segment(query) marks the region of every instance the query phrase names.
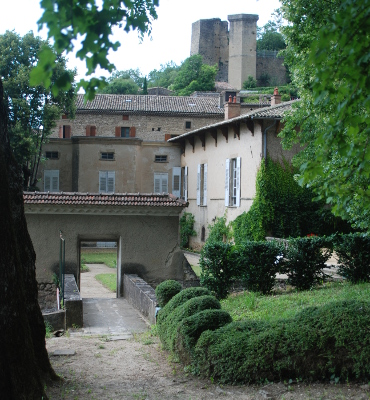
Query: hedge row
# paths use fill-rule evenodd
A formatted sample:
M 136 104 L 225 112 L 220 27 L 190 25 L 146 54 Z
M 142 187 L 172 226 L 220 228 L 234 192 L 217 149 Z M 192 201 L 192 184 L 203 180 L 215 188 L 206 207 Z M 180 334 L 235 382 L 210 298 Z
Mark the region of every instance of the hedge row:
M 309 289 L 316 284 L 325 281 L 328 277 L 322 269 L 328 268 L 326 264 L 334 249 L 338 257 L 338 273 L 351 282 L 370 281 L 370 235 L 358 233 L 351 234 L 333 235 L 329 237 L 318 237 L 314 236 L 292 239 L 284 243 L 276 241 L 264 241 L 246 242 L 237 246 L 230 243 L 216 242 L 207 242 L 202 250 L 200 264 L 202 270 L 200 279 L 201 285 L 206 287 L 220 299 L 227 297 L 232 281 L 239 280 L 247 290 L 256 291 L 265 294 L 271 291 L 275 283 L 275 277 L 277 273 L 287 274 L 288 278 L 287 282 L 300 290 Z

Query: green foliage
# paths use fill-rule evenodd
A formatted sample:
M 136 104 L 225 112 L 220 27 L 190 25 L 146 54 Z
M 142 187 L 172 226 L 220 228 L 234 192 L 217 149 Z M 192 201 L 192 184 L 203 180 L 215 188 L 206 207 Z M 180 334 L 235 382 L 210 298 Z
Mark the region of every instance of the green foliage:
M 177 74 L 173 87 L 177 95 L 182 96 L 187 96 L 196 91 L 214 91 L 215 79 L 217 72 L 217 66 L 210 66 L 203 63 L 201 55 L 193 55 L 186 59 L 182 64 Z
M 142 88 L 142 93 L 143 95 L 147 95 L 148 93 L 147 79 L 148 78 L 144 77 L 144 80 Z
M 284 245 L 280 244 L 276 241 L 259 241 L 261 242 L 249 241 L 238 247 L 238 259 L 234 262 L 238 265 L 235 269 L 237 278 L 241 279 L 244 287 L 248 290 L 265 294 L 270 293 L 275 283 L 275 277 L 280 269 L 280 257 L 282 257 L 284 253 Z
M 190 299 L 183 304 L 179 306 L 169 314 L 165 321 L 165 326 L 163 326 L 163 320 L 159 326 L 159 336 L 164 347 L 169 350 L 174 351 L 177 336 L 177 332 L 179 325 L 184 319 L 200 312 L 204 310 L 212 309 L 216 310 L 220 310 L 221 306 L 218 300 L 213 296 L 208 295 L 204 295 Z
M 261 165 L 256 177 L 256 196 L 248 213 L 243 213 L 232 222 L 233 234 L 235 244 L 239 244 L 247 240 L 263 240 L 267 235 L 282 238 L 304 236 L 311 233 L 320 234 L 329 234 L 338 229 L 346 229 L 324 207 L 323 202 L 314 202 L 314 193 L 308 188 L 302 188 L 294 178 L 296 170 L 285 161 L 281 164 L 272 160 L 268 157 Z
M 111 268 L 116 268 L 117 266 L 117 249 L 113 249 L 109 251 L 96 251 L 86 250 L 82 248 L 81 251 L 81 263 L 88 264 L 94 264 L 96 263 L 101 264 L 101 263 Z
M 211 294 L 209 290 L 205 288 L 201 287 L 190 287 L 192 288 L 187 288 L 183 290 L 176 295 L 159 311 L 157 316 L 158 334 L 160 335 L 161 329 L 166 329 L 166 319 L 175 309 L 183 304 L 190 299 L 197 297 Z
M 48 321 L 44 321 L 45 327 L 45 337 L 47 338 L 51 338 L 52 336 L 53 328 L 51 324 Z
M 106 94 L 131 94 L 135 95 L 138 94 L 139 88 L 139 86 L 130 78 L 127 79 L 123 78 L 117 78 L 109 82 L 107 86 L 106 86 L 97 92 L 99 93 Z
M 243 84 L 243 89 L 247 89 L 256 88 L 257 84 L 257 80 L 250 75 L 249 75 L 247 79 Z
M 353 283 L 364 282 L 370 282 L 370 237 L 368 234 L 360 233 L 352 233 L 354 234 L 340 235 L 336 235 L 333 239 L 335 252 L 338 257 L 339 269 L 338 273 Z
M 180 283 L 174 280 L 166 280 L 158 285 L 155 290 L 155 292 L 158 304 L 160 307 L 164 307 L 168 302 L 170 300 L 183 289 Z
M 285 102 L 286 101 L 290 101 L 291 99 L 290 95 L 288 94 L 284 94 L 282 95 L 281 96 L 281 101 Z
M 142 35 L 150 32 L 151 22 L 157 18 L 156 9 L 159 0 L 136 0 L 126 1 L 104 0 L 98 4 L 93 0 L 65 2 L 64 0 L 41 0 L 41 6 L 45 11 L 38 22 L 40 30 L 45 24 L 48 29 L 48 38 L 53 40 L 53 47 L 58 54 L 69 53 L 74 50 L 75 43 L 81 43 L 81 47 L 75 55 L 86 62 L 87 75 L 91 75 L 98 67 L 111 72 L 114 67 L 108 60 L 108 52 L 118 50 L 120 43 L 111 41 L 113 27 L 122 28 L 127 32 L 135 28 Z M 33 73 L 33 84 L 49 86 L 54 67 L 51 51 L 46 49 L 41 52 L 39 62 Z M 92 78 L 88 81 L 81 80 L 78 86 L 84 88 L 88 99 L 92 99 L 95 94 L 95 90 L 101 88 L 105 85 L 104 81 L 96 78 Z M 58 89 L 71 87 L 72 80 L 66 77 L 62 82 L 57 82 L 54 86 L 55 93 Z M 77 39 L 83 37 L 82 41 Z
M 117 288 L 117 278 L 116 274 L 111 274 L 107 273 L 109 274 L 99 274 L 95 275 L 95 279 L 101 283 L 102 285 L 108 289 L 113 292 L 116 292 Z
M 75 111 L 75 95 L 73 86 L 68 91 L 63 87 L 59 94 L 55 95 L 52 90 L 40 85 L 34 87 L 30 86 L 30 77 L 31 71 L 38 59 L 43 48 L 48 48 L 53 58 L 53 72 L 50 77 L 50 84 L 54 85 L 68 77 L 73 82 L 75 72 L 66 69 L 66 60 L 55 53 L 46 41 L 34 36 L 32 32 L 22 37 L 13 31 L 6 31 L 6 33 L 0 36 L 0 78 L 3 82 L 5 103 L 9 111 L 8 129 L 12 150 L 19 164 L 23 167 L 26 187 L 35 187 L 37 183 L 37 174 L 39 165 L 42 160 L 42 147 L 50 135 L 57 119 L 64 113 L 73 118 Z
M 181 320 L 176 332 L 175 345 L 175 350 L 181 361 L 186 364 L 190 364 L 194 357 L 194 349 L 197 341 L 204 331 L 213 331 L 232 322 L 230 314 L 223 310 L 219 309 L 213 309 L 206 309 Z
M 214 224 L 212 224 L 208 226 L 209 232 L 207 240 L 208 244 L 210 242 L 223 242 L 227 241 L 231 238 L 232 234 L 231 232 L 231 228 L 229 224 L 226 224 L 226 215 L 222 216 L 224 217 L 216 217 L 213 223 Z
M 286 258 L 283 262 L 282 272 L 288 275 L 288 283 L 292 285 L 299 290 L 307 290 L 316 284 L 324 282 L 327 276 L 322 269 L 328 268 L 325 264 L 332 254 L 332 245 L 330 239 L 323 237 L 310 236 L 310 237 L 290 239 L 287 246 Z
M 161 87 L 168 88 L 174 84 L 180 66 L 176 65 L 173 61 L 171 61 L 163 65 L 162 63 L 160 70 L 154 70 L 149 73 L 148 78 L 149 87 Z
M 215 294 L 217 298 L 221 299 L 227 297 L 232 280 L 235 273 L 235 270 L 233 246 L 229 243 L 211 241 L 207 241 L 203 247 L 201 252 L 200 263 L 201 270 L 200 283 L 201 285 L 206 287 Z
M 189 246 L 189 237 L 194 235 L 195 237 L 196 233 L 193 228 L 195 220 L 193 214 L 185 212 L 181 217 L 179 222 L 180 228 L 180 246 L 184 248 L 188 248 Z
M 286 146 L 299 141 L 305 148 L 294 161 L 300 168 L 299 181 L 301 185 L 308 185 L 315 190 L 316 194 L 330 204 L 334 213 L 348 220 L 357 228 L 370 229 L 370 148 L 368 141 L 370 130 L 369 96 L 370 78 L 368 72 L 370 67 L 368 22 L 370 17 L 370 0 L 353 0 L 322 2 L 318 0 L 308 3 L 304 0 L 282 0 L 282 8 L 285 18 L 289 23 L 284 29 L 288 47 L 284 50 L 285 62 L 291 71 L 294 84 L 299 88 L 302 101 L 296 105 L 296 111 L 286 118 L 286 123 L 282 135 Z M 298 125 L 300 130 L 295 130 Z
M 202 375 L 212 378 L 222 383 L 256 383 L 264 381 L 281 381 L 285 379 L 305 379 L 309 380 L 328 379 L 334 375 L 343 381 L 353 378 L 366 380 L 370 372 L 370 344 L 362 339 L 367 336 L 367 330 L 370 323 L 370 302 L 356 301 L 333 302 L 321 307 L 308 307 L 291 318 L 277 320 L 270 322 L 251 320 L 243 322 L 234 322 L 214 331 L 206 331 L 200 337 L 195 348 L 195 365 Z
M 257 40 L 256 47 L 257 51 L 262 50 L 274 51 L 278 51 L 284 49 L 286 45 L 283 35 L 279 31 L 282 22 L 278 23 L 274 21 L 270 21 L 262 27 L 257 29 Z
M 263 87 L 265 86 L 269 86 L 271 83 L 271 76 L 267 73 L 263 73 L 259 76 L 258 80 L 259 84 Z

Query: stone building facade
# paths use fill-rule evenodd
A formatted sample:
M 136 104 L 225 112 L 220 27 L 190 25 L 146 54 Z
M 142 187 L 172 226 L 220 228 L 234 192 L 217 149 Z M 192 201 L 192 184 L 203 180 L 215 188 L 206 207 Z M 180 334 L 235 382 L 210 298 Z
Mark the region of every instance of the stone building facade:
M 191 55 L 197 54 L 201 54 L 205 63 L 212 65 L 217 65 L 219 70 L 216 80 L 228 82 L 236 89 L 241 90 L 244 81 L 250 76 L 258 80 L 264 74 L 268 74 L 273 85 L 285 84 L 287 81 L 286 70 L 283 65 L 283 58 L 276 58 L 276 53 L 256 52 L 256 39 L 258 15 L 252 14 L 237 14 L 228 16 L 228 21 L 222 21 L 218 18 L 197 21 L 192 24 Z

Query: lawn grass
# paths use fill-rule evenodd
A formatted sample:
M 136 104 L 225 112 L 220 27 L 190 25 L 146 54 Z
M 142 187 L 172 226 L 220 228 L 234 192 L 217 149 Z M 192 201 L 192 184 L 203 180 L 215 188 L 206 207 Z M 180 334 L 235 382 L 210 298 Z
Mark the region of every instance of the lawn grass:
M 115 249 L 110 252 L 105 251 L 103 252 L 94 252 L 81 250 L 81 263 L 83 264 L 87 264 L 102 263 L 106 265 L 111 268 L 116 268 L 117 260 L 117 250 Z
M 263 296 L 256 293 L 246 292 L 236 295 L 231 295 L 226 299 L 221 302 L 223 309 L 229 312 L 234 321 L 250 319 L 269 321 L 292 317 L 305 308 L 309 306 L 321 306 L 334 301 L 355 300 L 370 301 L 370 283 L 355 284 L 336 282 L 326 283 L 326 284 L 319 288 L 308 291 L 299 292 L 295 291 L 288 292 L 276 295 Z
M 102 285 L 113 292 L 116 292 L 116 280 L 117 282 L 116 274 L 99 274 L 94 277 L 102 284 Z
M 199 265 L 191 265 L 191 267 L 198 278 L 199 276 L 200 278 L 201 273 L 201 269 Z

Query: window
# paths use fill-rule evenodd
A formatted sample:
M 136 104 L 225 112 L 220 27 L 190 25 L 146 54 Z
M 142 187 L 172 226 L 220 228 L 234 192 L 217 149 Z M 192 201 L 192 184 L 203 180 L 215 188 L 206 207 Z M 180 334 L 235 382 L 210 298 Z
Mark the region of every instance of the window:
M 167 162 L 167 155 L 155 155 L 155 162 Z
M 59 153 L 56 151 L 46 151 L 45 154 L 45 158 L 48 159 L 59 159 Z
M 180 198 L 181 196 L 181 167 L 173 167 L 172 172 L 172 194 Z
M 154 173 L 154 193 L 168 193 L 168 173 Z
M 128 127 L 121 127 L 121 137 L 125 137 L 126 138 L 130 137 L 130 128 Z
M 240 207 L 240 173 L 241 157 L 226 160 L 226 166 L 225 189 L 225 206 L 231 206 Z
M 115 171 L 99 171 L 99 193 L 114 193 L 115 189 Z
M 47 192 L 59 192 L 59 170 L 44 170 L 44 191 Z
M 96 136 L 96 126 L 88 125 L 86 127 L 86 136 L 89 137 L 89 136 L 94 137 Z
M 184 166 L 186 167 L 183 167 L 181 172 L 182 182 L 182 189 L 181 198 L 186 201 L 188 201 L 188 166 Z
M 198 164 L 197 183 L 197 205 L 203 206 L 207 205 L 207 164 Z
M 185 124 L 185 129 L 191 129 L 191 121 L 186 121 Z
M 201 241 L 204 242 L 205 242 L 205 228 L 206 227 L 202 226 L 201 231 Z
M 66 139 L 71 137 L 71 126 L 69 125 L 61 125 L 63 126 L 59 126 L 59 138 L 66 138 Z
M 101 159 L 104 160 L 114 160 L 114 152 L 102 152 L 101 155 Z

